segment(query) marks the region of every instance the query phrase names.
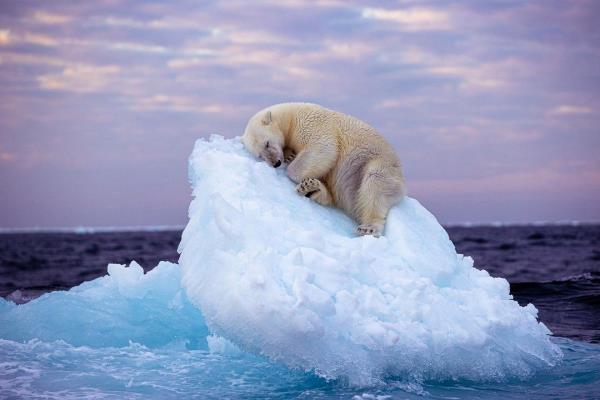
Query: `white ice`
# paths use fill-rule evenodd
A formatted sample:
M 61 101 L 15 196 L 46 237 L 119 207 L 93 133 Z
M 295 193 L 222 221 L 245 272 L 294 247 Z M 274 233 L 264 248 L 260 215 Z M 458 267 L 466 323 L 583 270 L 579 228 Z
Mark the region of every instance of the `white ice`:
M 490 277 L 487 271 L 473 268 L 473 259 L 457 254 L 447 234 L 434 217 L 415 199 L 407 198 L 390 212 L 384 237 L 354 237 L 355 223 L 338 210 L 324 207 L 297 195 L 283 168 L 275 169 L 247 154 L 238 138 L 229 140 L 214 135 L 209 141 L 198 140 L 190 158 L 189 173 L 194 198 L 189 209 L 189 220 L 180 245 L 183 286 L 190 301 L 200 309 L 211 332 L 243 349 L 262 355 L 288 366 L 312 371 L 326 378 L 338 378 L 354 384 L 374 384 L 391 375 L 438 380 L 452 379 L 491 380 L 525 376 L 537 369 L 553 365 L 561 359 L 561 352 L 549 339 L 549 330 L 537 320 L 537 311 L 532 304 L 522 308 L 509 293 L 509 284 L 505 279 Z

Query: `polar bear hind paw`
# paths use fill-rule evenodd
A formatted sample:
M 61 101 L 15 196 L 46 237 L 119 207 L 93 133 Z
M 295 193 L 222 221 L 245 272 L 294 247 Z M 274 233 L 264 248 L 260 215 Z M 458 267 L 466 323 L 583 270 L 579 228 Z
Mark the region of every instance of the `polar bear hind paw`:
M 382 232 L 382 228 L 380 225 L 374 224 L 370 224 L 366 223 L 368 224 L 362 224 L 358 226 L 356 230 L 356 234 L 360 236 L 371 235 L 375 237 L 379 237 L 380 236 Z

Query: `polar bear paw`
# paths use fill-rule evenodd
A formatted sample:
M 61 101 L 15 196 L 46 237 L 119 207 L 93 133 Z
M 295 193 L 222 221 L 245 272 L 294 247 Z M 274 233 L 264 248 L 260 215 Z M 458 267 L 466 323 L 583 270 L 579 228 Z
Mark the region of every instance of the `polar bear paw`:
M 310 197 L 315 194 L 321 190 L 321 183 L 318 179 L 314 178 L 305 178 L 301 183 L 297 185 L 296 189 L 298 193 L 306 197 Z
M 295 158 L 296 157 L 296 153 L 292 150 L 289 148 L 284 148 L 283 152 L 284 156 L 284 162 L 289 165 Z
M 375 237 L 379 237 L 381 235 L 383 228 L 381 225 L 377 224 L 372 224 L 366 223 L 368 224 L 362 224 L 357 227 L 356 232 L 359 236 L 371 235 Z
M 333 204 L 333 200 L 325 184 L 318 179 L 314 178 L 307 178 L 303 180 L 297 185 L 296 189 L 299 194 L 309 198 L 314 201 L 320 204 L 325 206 L 329 206 Z

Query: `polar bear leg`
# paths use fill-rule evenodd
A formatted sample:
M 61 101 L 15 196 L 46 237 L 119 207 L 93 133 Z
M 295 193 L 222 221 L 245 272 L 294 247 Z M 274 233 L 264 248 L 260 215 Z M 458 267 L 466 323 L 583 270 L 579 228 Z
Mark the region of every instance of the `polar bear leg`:
M 398 167 L 390 166 L 383 160 L 375 159 L 370 161 L 366 167 L 362 182 L 358 192 L 357 205 L 359 225 L 356 231 L 357 235 L 372 235 L 378 237 L 383 233 L 385 225 L 385 221 L 390 208 L 402 197 L 404 188 L 400 170 Z
M 304 179 L 311 178 L 320 178 L 325 176 L 335 165 L 337 158 L 337 148 L 335 142 L 324 139 L 323 140 L 306 148 L 298 153 L 287 167 L 287 174 L 290 179 L 297 183 L 301 183 Z
M 320 204 L 326 206 L 332 205 L 333 203 L 332 197 L 330 193 L 326 187 L 319 179 L 313 178 L 305 178 L 301 183 L 297 185 L 296 189 L 299 194 L 306 196 Z

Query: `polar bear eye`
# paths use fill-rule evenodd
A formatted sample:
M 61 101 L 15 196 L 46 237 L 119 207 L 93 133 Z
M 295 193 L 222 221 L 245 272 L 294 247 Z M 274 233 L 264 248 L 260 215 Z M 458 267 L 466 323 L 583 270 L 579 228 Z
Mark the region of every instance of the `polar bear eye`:
M 265 147 L 265 148 L 269 148 L 269 143 L 267 140 Z

